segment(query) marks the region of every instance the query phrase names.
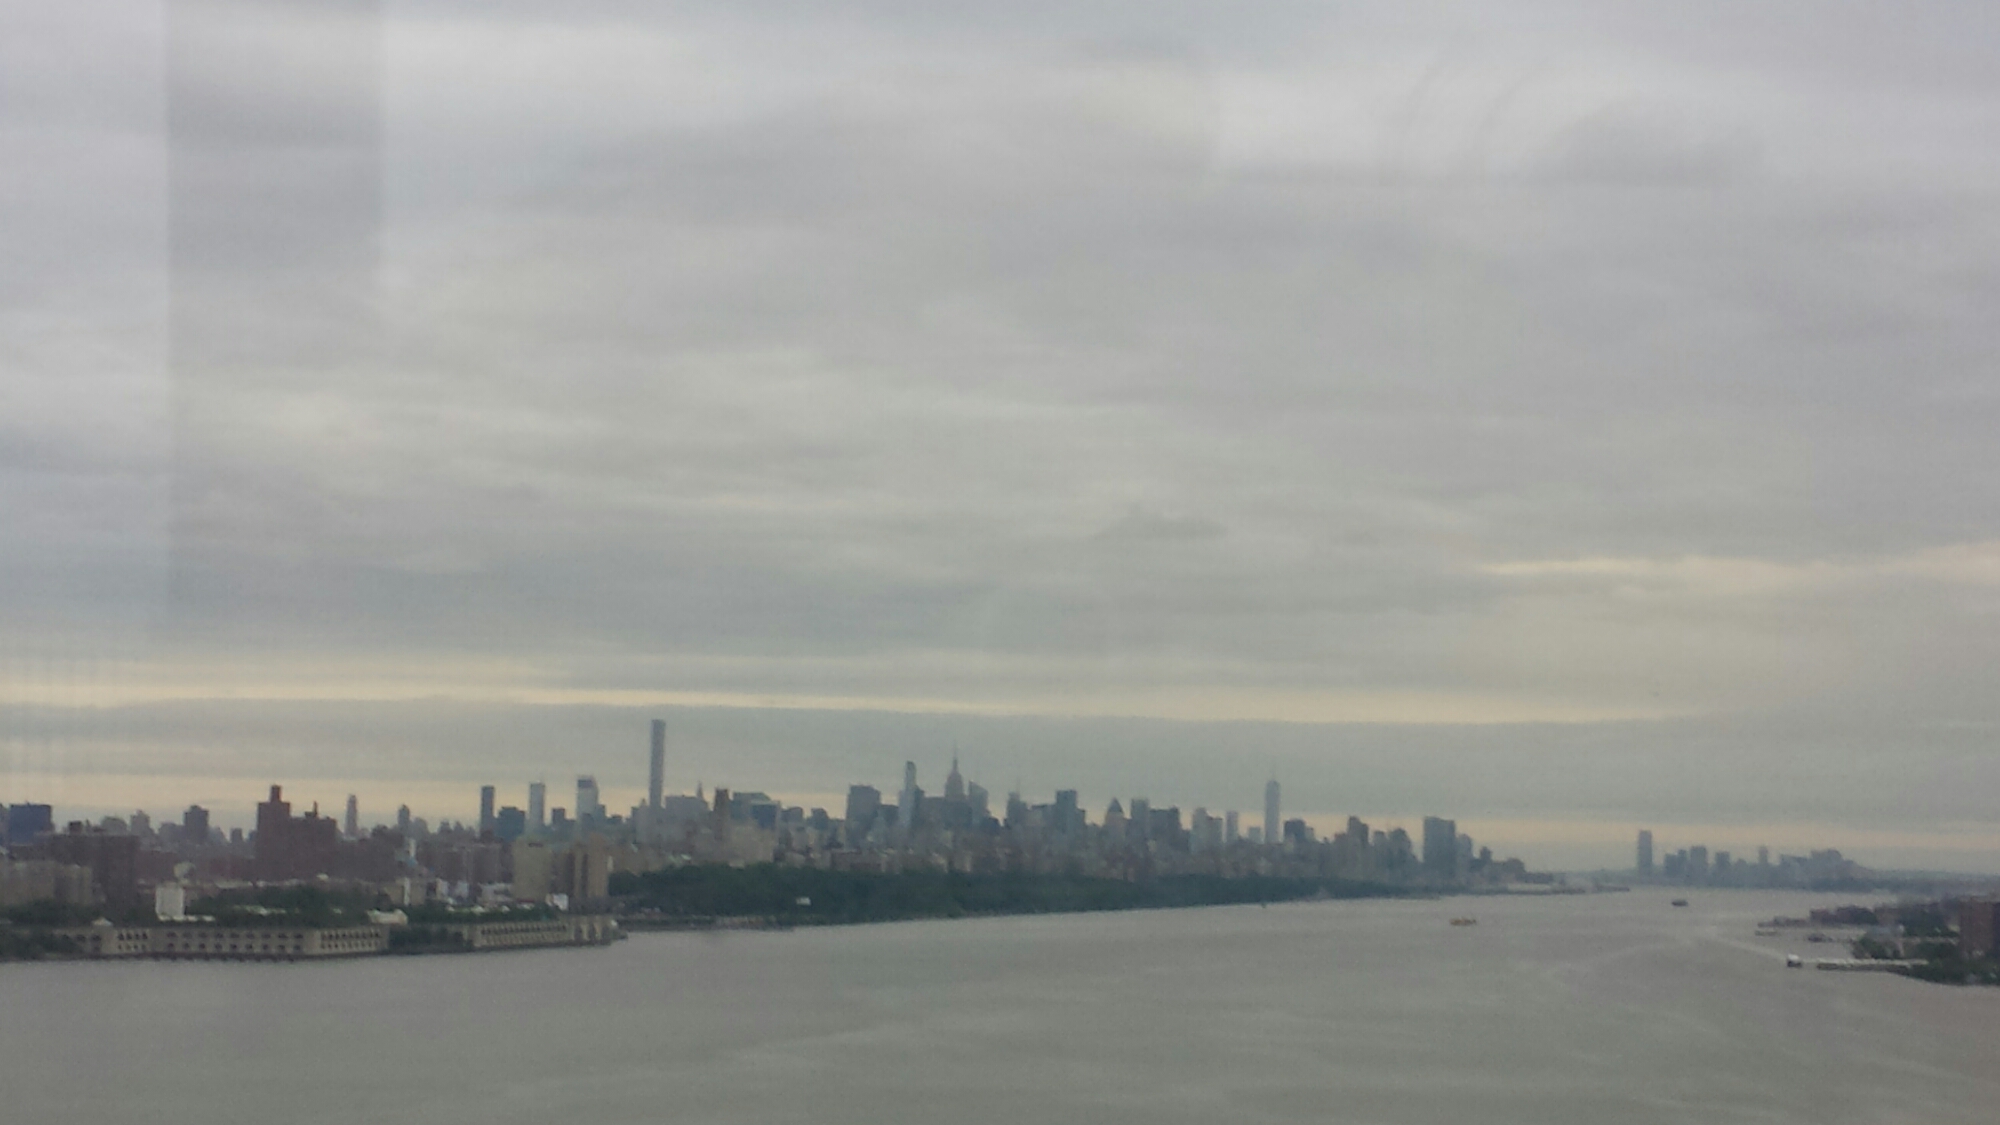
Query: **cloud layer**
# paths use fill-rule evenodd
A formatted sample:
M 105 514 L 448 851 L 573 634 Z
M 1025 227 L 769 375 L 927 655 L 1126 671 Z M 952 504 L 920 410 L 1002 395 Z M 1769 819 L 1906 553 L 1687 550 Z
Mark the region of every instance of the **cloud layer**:
M 2000 461 L 1995 461 L 2000 89 L 1984 66 L 2000 26 L 1977 4 L 1899 13 L 1740 5 L 1265 5 L 1240 13 L 1167 5 L 812 5 L 747 12 L 734 5 L 334 3 L 284 15 L 226 0 L 98 1 L 9 17 L 0 118 L 0 364 L 0 608 L 17 773 L 45 753 L 21 707 L 228 697 L 688 703 L 960 713 L 1449 726 L 1470 747 L 1523 724 L 1618 725 L 1591 766 L 1645 787 L 1654 758 L 1689 752 L 1682 722 L 1735 724 L 1743 754 L 1782 754 L 1827 714 L 1871 733 L 1830 750 L 1835 772 L 1875 770 L 1887 745 L 1950 758 L 1988 753 L 1934 732 L 1992 728 Z M 1952 799 L 1919 769 L 1876 787 L 1872 812 L 1826 797 L 1850 821 L 1942 817 Z M 480 772 L 462 747 L 440 745 L 413 775 Z M 1480 796 L 1413 781 L 1405 803 L 1477 807 Z M 1564 788 L 1568 767 L 1547 778 L 1544 814 L 1604 801 Z M 1686 793 L 1682 820 L 1716 816 L 1717 794 Z

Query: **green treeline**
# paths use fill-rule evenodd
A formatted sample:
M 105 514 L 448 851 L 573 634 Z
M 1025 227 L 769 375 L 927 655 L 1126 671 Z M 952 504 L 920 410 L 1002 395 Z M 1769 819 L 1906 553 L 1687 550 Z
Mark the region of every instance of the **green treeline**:
M 295 884 L 289 885 L 228 889 L 188 904 L 188 914 L 212 918 L 214 925 L 247 928 L 286 926 L 323 929 L 367 924 L 367 910 L 379 904 L 374 892 Z
M 10 925 L 0 925 L 0 961 L 19 960 L 38 960 L 52 956 L 64 957 L 76 955 L 77 950 L 75 943 L 66 937 L 61 937 L 43 929 L 18 929 Z
M 927 871 L 891 874 L 834 871 L 766 864 L 742 867 L 711 865 L 686 866 L 641 874 L 614 873 L 610 889 L 631 910 L 656 911 L 669 920 L 696 921 L 720 917 L 758 917 L 784 924 L 830 924 L 991 915 L 1122 910 L 1287 901 L 1319 897 L 1348 898 L 1388 896 L 1402 892 L 1386 885 L 1323 879 L 1176 875 L 1138 882 L 1063 874 L 974 874 Z
M 88 925 L 104 914 L 103 908 L 94 905 L 62 903 L 52 900 L 38 900 L 0 909 L 0 925 L 23 927 L 68 927 Z M 150 908 L 145 916 L 151 917 Z

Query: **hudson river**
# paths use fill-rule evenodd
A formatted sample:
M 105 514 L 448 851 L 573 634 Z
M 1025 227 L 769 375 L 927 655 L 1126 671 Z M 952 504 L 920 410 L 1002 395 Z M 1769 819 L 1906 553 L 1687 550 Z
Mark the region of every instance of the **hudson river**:
M 1651 892 L 1551 899 L 1370 901 L 896 924 L 776 933 L 640 934 L 609 948 L 284 965 L 0 964 L 0 1115 L 10 1122 L 240 1122 L 723 1123 L 1316 1122 L 1627 1125 L 1640 1122 L 1982 1123 L 2000 1120 L 2000 991 L 1941 987 L 1883 975 L 1786 970 L 1783 953 L 1841 955 L 1845 949 L 1752 936 L 1754 921 L 1842 898 L 1695 892 L 1686 910 Z

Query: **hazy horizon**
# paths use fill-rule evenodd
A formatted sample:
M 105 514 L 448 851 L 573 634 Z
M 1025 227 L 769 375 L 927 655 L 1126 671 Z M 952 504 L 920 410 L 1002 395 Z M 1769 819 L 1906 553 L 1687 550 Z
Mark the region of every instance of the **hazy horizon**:
M 997 805 L 1017 784 L 1031 804 L 1073 787 L 1095 823 L 1111 799 L 1242 813 L 1244 826 L 1261 823 L 1263 781 L 1280 779 L 1286 817 L 1301 816 L 1324 836 L 1342 830 L 1348 815 L 1416 834 L 1423 815 L 1453 816 L 1480 843 L 1547 869 L 1629 868 L 1637 829 L 1652 829 L 1663 852 L 1697 843 L 1754 860 L 1758 845 L 1790 855 L 1832 846 L 1873 867 L 2000 873 L 2000 841 L 1983 815 L 1996 779 L 1990 758 L 1884 756 L 1867 770 L 1823 777 L 1826 762 L 1855 748 L 1853 731 L 1788 732 L 1786 740 L 1730 722 L 1445 727 L 1252 723 L 735 708 L 571 706 L 412 700 L 383 702 L 187 701 L 95 709 L 13 709 L 19 740 L 62 750 L 17 758 L 12 787 L 82 816 L 125 815 L 142 806 L 158 821 L 199 802 L 219 827 L 251 826 L 253 806 L 276 783 L 300 812 L 317 801 L 324 815 L 340 816 L 348 793 L 359 795 L 363 824 L 392 823 L 398 803 L 432 821 L 476 821 L 479 785 L 496 785 L 499 805 L 524 805 L 529 781 L 547 782 L 549 808 L 572 806 L 576 776 L 594 776 L 614 813 L 643 799 L 650 718 L 668 721 L 667 791 L 757 790 L 841 816 L 848 784 L 871 784 L 893 793 L 904 761 L 916 762 L 920 787 L 937 794 L 955 752 L 968 779 L 986 785 Z M 1944 792 L 1924 817 L 1879 817 L 1880 790 L 1917 771 Z
M 1887 10 L 1787 3 L 1261 4 L 771 5 L 346 0 L 279 9 L 242 0 L 79 0 L 0 14 L 0 801 L 169 817 L 197 798 L 235 823 L 273 781 L 305 802 L 409 800 L 421 815 L 470 820 L 476 787 L 599 776 L 618 806 L 643 784 L 645 719 L 673 722 L 672 788 L 719 784 L 820 800 L 916 761 L 935 787 L 955 743 L 991 790 L 1078 788 L 1095 817 L 1111 797 L 1251 812 L 1270 773 L 1324 832 L 1351 812 L 1378 825 L 1434 812 L 1540 867 L 1622 866 L 1641 826 L 1667 846 L 1838 848 L 1873 866 L 2000 871 L 2000 425 L 1998 9 L 1969 2 Z

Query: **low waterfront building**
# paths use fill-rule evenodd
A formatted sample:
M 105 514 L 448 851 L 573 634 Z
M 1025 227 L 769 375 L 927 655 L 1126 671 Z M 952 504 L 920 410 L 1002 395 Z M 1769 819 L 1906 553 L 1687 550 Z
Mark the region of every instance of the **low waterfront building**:
M 571 945 L 607 944 L 615 939 L 618 927 L 615 919 L 607 915 L 578 915 L 544 920 L 474 923 L 444 927 L 447 931 L 455 934 L 458 942 L 468 951 Z
M 101 918 L 96 924 L 53 931 L 73 943 L 78 953 L 91 958 L 147 958 L 172 960 L 293 961 L 385 954 L 392 948 L 391 933 L 403 927 L 393 922 L 334 928 L 296 926 L 240 927 L 205 925 L 117 926 Z M 449 947 L 468 952 L 495 949 L 608 944 L 618 936 L 617 920 L 608 915 L 578 915 L 528 921 L 501 921 L 413 927 L 446 936 Z
M 388 926 L 327 928 L 289 927 L 261 928 L 190 925 L 119 927 L 102 920 L 90 926 L 56 932 L 72 940 L 81 954 L 95 958 L 149 957 L 178 960 L 293 960 L 353 956 L 385 952 L 388 947 Z

